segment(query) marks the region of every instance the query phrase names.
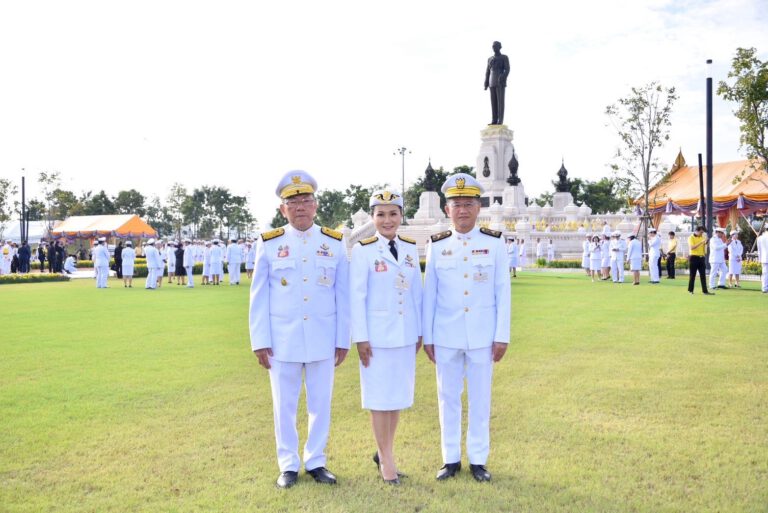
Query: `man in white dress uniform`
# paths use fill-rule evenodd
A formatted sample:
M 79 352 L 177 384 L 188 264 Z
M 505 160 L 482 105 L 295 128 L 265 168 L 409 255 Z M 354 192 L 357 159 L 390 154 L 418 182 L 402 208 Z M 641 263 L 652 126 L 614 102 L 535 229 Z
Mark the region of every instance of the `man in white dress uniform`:
M 500 232 L 476 227 L 483 188 L 477 180 L 468 174 L 458 173 L 448 178 L 441 189 L 448 201 L 445 210 L 455 229 L 433 235 L 428 246 L 423 301 L 423 340 L 426 353 L 436 368 L 443 465 L 437 475 L 438 481 L 453 477 L 461 469 L 462 393 L 466 377 L 468 396 L 468 427 L 466 447 L 471 472 L 476 481 L 489 481 L 492 475 L 485 469 L 489 452 L 491 384 L 494 363 L 502 359 L 510 339 L 510 317 L 511 293 L 507 252 Z
M 709 289 L 725 289 L 727 270 L 725 255 L 725 250 L 727 246 L 724 228 L 719 227 L 715 229 L 715 234 L 709 242 L 709 258 L 710 268 Z
M 661 255 L 661 239 L 658 237 L 656 228 L 650 228 L 648 231 L 648 263 L 649 267 L 650 283 L 657 284 L 660 282 L 660 263 L 659 263 Z
M 613 283 L 624 283 L 624 256 L 627 250 L 626 242 L 621 237 L 621 232 L 617 230 L 612 233 L 612 238 L 610 244 L 610 257 L 611 277 Z
M 237 239 L 231 239 L 231 242 L 227 248 L 225 257 L 228 265 L 229 285 L 239 285 L 240 283 L 241 266 L 243 254 L 242 253 L 242 247 L 238 244 Z
M 758 259 L 762 266 L 761 285 L 761 289 L 763 293 L 768 293 L 768 224 L 764 224 L 762 235 L 757 238 Z
M 96 288 L 107 288 L 107 285 L 109 273 L 109 264 L 110 258 L 109 251 L 106 244 L 106 238 L 102 237 L 96 241 L 96 245 L 93 250 L 92 256 L 96 279 Z
M 287 488 L 296 483 L 302 461 L 299 457 L 296 419 L 298 402 L 304 373 L 309 431 L 303 454 L 304 468 L 317 482 L 335 484 L 337 479 L 326 467 L 325 449 L 329 432 L 334 368 L 343 362 L 350 346 L 348 263 L 346 248 L 340 232 L 313 224 L 317 205 L 314 194 L 317 189 L 316 181 L 305 171 L 294 171 L 286 174 L 280 181 L 276 191 L 282 202 L 279 210 L 288 220 L 288 225 L 262 234 L 257 246 L 254 275 L 250 291 L 249 323 L 251 346 L 261 366 L 269 370 L 272 394 L 278 464 L 281 473 L 277 481 L 278 487 Z
M 157 273 L 158 269 L 162 270 L 162 260 L 158 251 L 155 247 L 155 238 L 150 238 L 145 245 L 144 252 L 146 260 L 147 272 L 148 272 L 145 284 L 145 289 L 156 289 L 157 285 L 158 277 Z

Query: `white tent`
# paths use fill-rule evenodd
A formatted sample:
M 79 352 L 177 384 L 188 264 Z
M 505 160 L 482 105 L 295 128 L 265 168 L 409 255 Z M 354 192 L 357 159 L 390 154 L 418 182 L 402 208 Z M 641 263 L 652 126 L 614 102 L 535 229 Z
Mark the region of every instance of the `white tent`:
M 47 229 L 48 222 L 44 221 L 29 221 L 29 228 L 27 236 L 27 240 L 30 245 L 38 244 L 40 240 L 48 237 L 49 235 Z M 19 221 L 13 221 L 4 224 L 3 236 L 1 238 L 5 240 L 9 240 L 17 243 L 21 243 L 21 229 Z M 58 221 L 54 221 L 54 226 L 60 222 Z

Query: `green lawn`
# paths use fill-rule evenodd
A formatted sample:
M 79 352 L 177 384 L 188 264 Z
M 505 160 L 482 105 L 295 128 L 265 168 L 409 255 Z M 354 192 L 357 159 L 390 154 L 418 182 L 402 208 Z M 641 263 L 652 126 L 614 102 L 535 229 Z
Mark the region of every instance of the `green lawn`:
M 716 297 L 688 296 L 685 278 L 653 287 L 592 283 L 579 274 L 523 274 L 513 281 L 513 342 L 504 360 L 495 368 L 490 469 L 494 477 L 491 485 L 474 483 L 466 469 L 453 482 L 437 483 L 433 475 L 441 465 L 434 370 L 422 354 L 418 360 L 416 405 L 403 414 L 396 444 L 401 469 L 410 475 L 400 489 L 382 485 L 370 457 L 375 450 L 367 412 L 361 410 L 355 353 L 337 372 L 328 465 L 341 479 L 337 487 L 318 486 L 302 473 L 299 486 L 287 491 L 275 490 L 276 466 L 268 376 L 250 352 L 247 325 L 248 286 L 197 287 L 194 291 L 167 285 L 157 291 L 124 288 L 113 279 L 108 290 L 96 290 L 91 281 L 0 286 L 3 337 L 0 344 L 0 512 L 237 512 L 244 511 L 401 512 L 485 511 L 546 512 L 768 512 L 768 296 L 758 293 L 758 283 L 746 283 L 742 290 L 717 291 Z M 307 420 L 300 412 L 302 444 Z

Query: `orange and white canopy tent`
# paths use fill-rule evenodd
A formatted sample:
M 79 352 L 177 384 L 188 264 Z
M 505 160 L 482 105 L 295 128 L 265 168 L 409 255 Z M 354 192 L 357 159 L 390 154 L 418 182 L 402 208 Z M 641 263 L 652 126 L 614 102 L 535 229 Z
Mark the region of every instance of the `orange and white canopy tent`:
M 84 216 L 73 216 L 66 219 L 51 232 L 54 237 L 65 237 L 69 239 L 98 237 L 139 238 L 157 237 L 157 231 L 136 215 L 126 214 L 128 215 L 106 215 Z
M 728 224 L 735 226 L 739 217 L 758 212 L 765 212 L 768 208 L 768 173 L 764 162 L 751 160 L 713 164 L 713 211 L 718 218 L 719 225 L 724 227 Z M 649 213 L 653 218 L 653 224 L 657 227 L 663 214 L 693 215 L 703 209 L 700 200 L 699 171 L 697 166 L 687 166 L 681 151 L 669 173 L 655 186 L 649 191 Z M 639 198 L 634 201 L 638 207 L 642 208 L 645 199 Z

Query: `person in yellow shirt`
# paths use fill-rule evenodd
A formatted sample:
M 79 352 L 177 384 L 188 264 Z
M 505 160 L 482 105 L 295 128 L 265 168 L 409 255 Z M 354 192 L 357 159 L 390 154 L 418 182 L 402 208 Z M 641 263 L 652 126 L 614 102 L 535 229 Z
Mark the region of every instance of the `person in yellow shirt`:
M 666 257 L 667 279 L 675 279 L 675 263 L 678 241 L 673 230 L 668 233 L 669 238 L 667 244 L 666 253 Z
M 708 292 L 706 280 L 706 262 L 705 258 L 707 241 L 703 226 L 697 226 L 694 233 L 689 237 L 688 242 L 690 252 L 689 261 L 689 278 L 688 291 L 692 296 L 694 293 L 694 288 L 696 273 L 699 272 L 703 295 L 714 295 L 714 293 Z

